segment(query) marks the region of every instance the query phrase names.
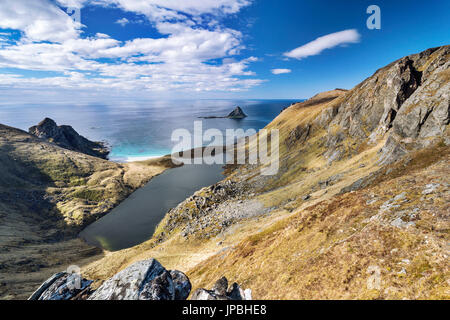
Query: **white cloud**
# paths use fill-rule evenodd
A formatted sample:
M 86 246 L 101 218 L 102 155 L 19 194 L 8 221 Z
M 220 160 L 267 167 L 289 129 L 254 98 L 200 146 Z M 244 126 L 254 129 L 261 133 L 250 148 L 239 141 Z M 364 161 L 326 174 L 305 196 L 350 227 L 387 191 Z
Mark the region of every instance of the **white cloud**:
M 31 1 L 17 0 L 2 0 L 0 3 L 0 28 L 11 29 L 15 29 L 23 31 L 28 40 L 37 41 L 50 41 L 61 42 L 70 38 L 77 38 L 79 35 L 80 24 L 75 22 L 63 11 L 48 0 L 35 0 Z
M 110 38 L 110 36 L 106 34 L 102 33 L 96 33 L 96 38 L 104 38 L 102 39 Z
M 115 23 L 119 24 L 123 27 L 129 23 L 130 22 L 127 18 L 123 17 L 125 18 L 122 18 L 116 21 Z
M 271 71 L 274 75 L 285 74 L 291 73 L 293 71 L 290 69 L 272 69 Z
M 166 38 L 151 39 L 153 38 L 139 38 L 128 41 L 122 46 L 117 46 L 106 48 L 97 52 L 98 56 L 110 58 L 127 58 L 135 56 L 139 56 L 139 61 L 156 62 L 185 61 L 204 61 L 221 58 L 238 53 L 241 47 L 241 34 L 233 30 L 213 31 L 202 29 L 192 29 L 187 27 L 177 26 L 180 28 Z
M 0 68 L 7 67 L 27 70 L 60 72 L 59 76 L 33 77 L 10 74 L 0 74 L 0 86 L 18 89 L 58 88 L 96 90 L 135 90 L 141 92 L 182 92 L 239 91 L 246 90 L 265 81 L 254 78 L 255 74 L 248 67 L 257 60 L 256 56 L 238 60 L 234 58 L 243 49 L 242 34 L 235 30 L 223 27 L 218 20 L 210 16 L 236 13 L 244 6 L 250 3 L 246 0 L 195 0 L 189 1 L 163 0 L 57 0 L 59 5 L 81 7 L 89 3 L 93 4 L 114 5 L 125 10 L 145 15 L 165 37 L 157 38 L 138 38 L 123 42 L 112 38 L 108 34 L 98 33 L 93 37 L 81 38 L 80 26 L 72 21 L 68 15 L 49 0 L 33 0 L 32 5 L 26 0 L 1 0 L 0 5 L 0 27 L 23 31 L 23 37 L 16 43 L 0 44 Z M 125 18 L 117 21 L 125 23 Z M 94 60 L 100 58 L 108 58 L 105 60 Z M 209 27 L 204 27 L 205 20 Z
M 180 18 L 179 12 L 192 15 L 213 14 L 230 14 L 238 12 L 243 7 L 250 5 L 251 1 L 249 0 L 168 0 L 97 0 L 97 3 L 102 3 L 105 5 L 116 5 L 127 11 L 143 14 L 152 19 Z
M 320 54 L 323 50 L 350 43 L 358 43 L 360 39 L 359 33 L 354 29 L 346 30 L 330 34 L 320 37 L 302 46 L 295 49 L 284 54 L 287 57 L 292 58 L 299 59 Z
M 67 7 L 78 8 L 82 8 L 83 6 L 88 0 L 56 0 L 58 3 L 60 5 L 67 8 Z

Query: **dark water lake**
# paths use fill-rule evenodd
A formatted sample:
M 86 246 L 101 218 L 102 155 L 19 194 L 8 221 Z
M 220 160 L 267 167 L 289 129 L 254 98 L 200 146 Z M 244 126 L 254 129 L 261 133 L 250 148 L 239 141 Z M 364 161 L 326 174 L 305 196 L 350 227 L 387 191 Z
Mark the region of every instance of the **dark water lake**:
M 141 243 L 151 238 L 157 226 L 169 209 L 173 208 L 197 191 L 202 188 L 216 183 L 224 178 L 222 174 L 222 165 L 185 165 L 181 167 L 170 169 L 155 177 L 144 187 L 136 191 L 108 214 L 90 225 L 80 233 L 80 237 L 90 244 L 111 251 L 128 248 Z

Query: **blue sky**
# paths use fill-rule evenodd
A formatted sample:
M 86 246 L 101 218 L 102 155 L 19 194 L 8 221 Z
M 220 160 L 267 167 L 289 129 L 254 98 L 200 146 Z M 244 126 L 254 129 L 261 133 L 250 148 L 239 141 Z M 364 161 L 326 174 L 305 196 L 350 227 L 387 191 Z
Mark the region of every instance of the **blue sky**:
M 0 92 L 4 104 L 24 101 L 43 102 L 63 99 L 69 95 L 79 99 L 96 100 L 118 99 L 253 98 L 267 99 L 276 98 L 298 99 L 307 98 L 319 92 L 336 88 L 351 88 L 383 66 L 403 56 L 436 46 L 450 44 L 450 2 L 433 0 L 423 1 L 375 1 L 227 0 L 1 0 L 0 5 Z M 377 5 L 381 11 L 381 30 L 369 30 L 365 24 L 370 15 L 365 12 L 369 5 Z M 67 13 L 67 7 L 79 9 L 79 18 L 72 19 Z

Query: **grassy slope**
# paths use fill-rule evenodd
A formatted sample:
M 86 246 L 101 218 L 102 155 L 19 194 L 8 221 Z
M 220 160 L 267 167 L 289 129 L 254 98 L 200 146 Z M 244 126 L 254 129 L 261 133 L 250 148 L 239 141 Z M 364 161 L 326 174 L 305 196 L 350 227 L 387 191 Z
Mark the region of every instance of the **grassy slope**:
M 82 264 L 93 260 L 93 255 L 99 255 L 100 251 L 88 246 L 81 241 L 75 238 L 78 231 L 91 222 L 105 214 L 137 188 L 141 186 L 153 176 L 160 173 L 171 165 L 168 159 L 126 164 L 118 164 L 60 148 L 17 129 L 0 125 L 0 291 L 0 298 L 24 298 L 37 286 L 52 274 L 72 264 Z
M 225 253 L 217 254 L 188 271 L 189 275 L 194 282 L 194 287 L 209 287 L 222 275 L 253 289 L 255 298 L 274 299 L 397 299 L 450 298 L 448 280 L 450 273 L 448 262 L 448 206 L 450 195 L 448 186 L 449 166 L 449 147 L 437 150 L 446 156 L 441 157 L 433 149 L 416 157 L 428 157 L 430 166 L 395 167 L 389 177 L 364 189 L 322 200 L 301 210 L 296 210 L 287 218 L 279 220 L 268 228 L 251 236 L 236 244 Z M 373 271 L 373 267 L 379 268 L 381 275 L 381 286 L 379 290 L 370 290 L 367 286 Z M 397 207 L 384 211 L 380 208 L 390 200 L 405 192 L 405 197 L 392 203 Z M 439 186 L 433 194 L 422 195 L 425 185 L 438 182 Z M 414 221 L 415 227 L 398 227 L 391 224 L 397 217 L 406 223 Z

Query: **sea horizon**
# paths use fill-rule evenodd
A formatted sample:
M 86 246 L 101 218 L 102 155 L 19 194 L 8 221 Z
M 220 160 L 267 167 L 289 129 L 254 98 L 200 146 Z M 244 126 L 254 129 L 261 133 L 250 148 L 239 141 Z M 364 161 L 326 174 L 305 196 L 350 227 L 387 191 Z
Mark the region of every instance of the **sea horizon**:
M 202 121 L 203 131 L 214 128 L 219 130 L 226 136 L 226 129 L 260 130 L 268 124 L 285 108 L 295 102 L 304 101 L 300 99 L 177 99 L 171 100 L 150 99 L 146 100 L 79 103 L 26 103 L 19 105 L 0 105 L 0 123 L 27 131 L 32 126 L 37 124 L 47 117 L 53 119 L 59 125 L 69 125 L 82 135 L 91 140 L 105 142 L 110 148 L 109 160 L 116 162 L 125 162 L 142 161 L 171 154 L 176 143 L 171 140 L 172 132 L 177 129 L 186 129 L 194 134 L 194 121 Z M 244 119 L 199 119 L 203 116 L 227 116 L 237 106 L 241 107 L 248 116 Z M 187 147 L 182 150 L 191 149 Z

